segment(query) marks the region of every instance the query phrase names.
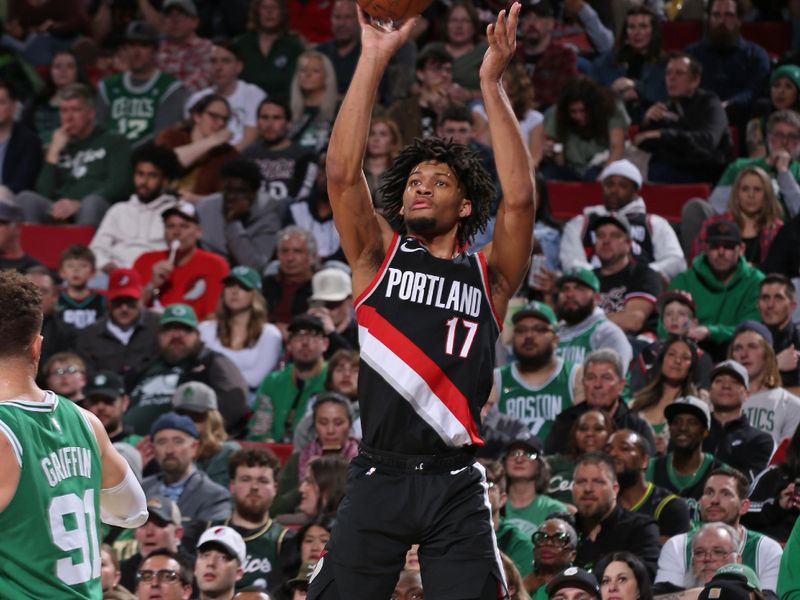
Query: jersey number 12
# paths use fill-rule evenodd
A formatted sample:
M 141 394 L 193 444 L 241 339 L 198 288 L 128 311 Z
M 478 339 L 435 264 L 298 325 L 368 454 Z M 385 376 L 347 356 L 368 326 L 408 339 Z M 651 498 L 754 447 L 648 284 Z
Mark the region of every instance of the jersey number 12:
M 68 585 L 80 584 L 100 576 L 100 564 L 99 541 L 97 532 L 93 489 L 87 489 L 82 498 L 75 493 L 71 493 L 55 497 L 51 501 L 48 514 L 51 538 L 57 547 L 65 552 L 80 551 L 81 560 L 77 563 L 70 557 L 59 558 L 56 563 L 56 573 L 59 579 Z

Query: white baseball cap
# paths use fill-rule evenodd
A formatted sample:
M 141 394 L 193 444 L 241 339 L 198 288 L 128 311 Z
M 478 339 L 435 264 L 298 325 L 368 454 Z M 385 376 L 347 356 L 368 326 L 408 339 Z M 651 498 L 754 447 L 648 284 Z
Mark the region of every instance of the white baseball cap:
M 643 182 L 641 173 L 639 170 L 633 163 L 626 159 L 621 159 L 611 163 L 604 168 L 599 177 L 601 182 L 611 175 L 618 175 L 626 178 L 632 181 L 636 184 L 637 188 L 641 188 Z
M 352 294 L 352 284 L 350 276 L 341 269 L 334 267 L 322 269 L 313 275 L 312 280 L 312 292 L 311 301 L 334 302 L 340 302 L 344 300 Z
M 227 550 L 235 557 L 239 560 L 240 565 L 243 565 L 246 559 L 246 548 L 244 540 L 240 534 L 230 527 L 224 526 L 211 527 L 202 533 L 196 548 L 200 551 L 204 545 L 212 543 L 220 545 Z

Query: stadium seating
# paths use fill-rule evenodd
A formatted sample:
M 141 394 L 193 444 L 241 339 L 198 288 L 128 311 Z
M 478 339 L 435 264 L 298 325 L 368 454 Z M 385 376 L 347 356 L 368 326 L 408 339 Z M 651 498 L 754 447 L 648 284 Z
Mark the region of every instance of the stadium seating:
M 267 448 L 273 451 L 279 459 L 281 466 L 283 466 L 294 451 L 294 448 L 292 444 L 261 442 L 237 440 L 238 443 L 243 447 L 256 447 Z
M 75 244 L 89 245 L 96 229 L 91 226 L 22 224 L 21 229 L 21 244 L 24 251 L 38 260 L 47 267 L 54 270 L 58 268 L 59 257 L 64 249 Z

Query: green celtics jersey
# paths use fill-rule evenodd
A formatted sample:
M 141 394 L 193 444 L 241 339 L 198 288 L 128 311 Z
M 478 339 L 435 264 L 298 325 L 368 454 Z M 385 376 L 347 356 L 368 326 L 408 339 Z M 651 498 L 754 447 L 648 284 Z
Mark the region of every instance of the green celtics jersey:
M 157 70 L 149 80 L 139 85 L 133 83 L 128 72 L 115 74 L 102 80 L 99 85 L 99 92 L 108 106 L 108 114 L 106 124 L 109 130 L 116 131 L 126 137 L 132 145 L 153 135 L 158 108 L 163 99 L 180 88 L 181 82 L 171 75 Z
M 517 363 L 512 363 L 495 370 L 495 380 L 498 410 L 503 414 L 515 417 L 527 426 L 533 435 L 545 440 L 557 416 L 573 404 L 573 385 L 576 365 L 557 357 L 556 368 L 548 379 L 539 386 L 530 385 L 523 381 L 518 369 Z
M 233 528 L 241 535 L 246 545 L 246 559 L 243 565 L 244 575 L 236 584 L 237 591 L 252 585 L 262 585 L 268 589 L 271 589 L 280 583 L 282 574 L 278 568 L 278 560 L 284 538 L 288 530 L 270 518 L 263 527 L 256 529 L 248 529 L 231 524 L 230 519 L 214 523 L 212 525 L 225 525 Z
M 578 364 L 582 364 L 585 358 L 593 349 L 591 342 L 591 337 L 595 331 L 604 321 L 602 320 L 594 320 L 587 328 L 577 332 L 573 335 L 569 336 L 565 335 L 559 337 L 559 344 L 556 351 L 557 355 L 572 363 Z
M 102 595 L 100 581 L 99 498 L 102 468 L 97 442 L 88 420 L 72 402 L 48 392 L 44 402 L 17 400 L 0 402 L 0 431 L 8 438 L 20 468 L 20 478 L 14 497 L 0 515 L 0 599 L 100 599 Z

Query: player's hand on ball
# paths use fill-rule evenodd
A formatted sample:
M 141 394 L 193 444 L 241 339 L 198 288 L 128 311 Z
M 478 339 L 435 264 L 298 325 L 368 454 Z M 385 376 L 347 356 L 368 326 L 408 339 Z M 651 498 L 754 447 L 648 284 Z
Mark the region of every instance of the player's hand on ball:
M 362 54 L 375 55 L 390 59 L 403 44 L 407 42 L 410 37 L 416 23 L 419 19 L 419 15 L 406 19 L 400 23 L 396 28 L 393 23 L 380 21 L 374 19 L 359 7 L 358 14 L 361 31 Z
M 517 25 L 521 6 L 519 2 L 515 2 L 507 14 L 505 10 L 500 11 L 496 23 L 487 26 L 487 39 L 489 46 L 484 56 L 480 69 L 480 77 L 482 81 L 495 81 L 499 82 L 507 66 L 516 53 L 516 37 Z

